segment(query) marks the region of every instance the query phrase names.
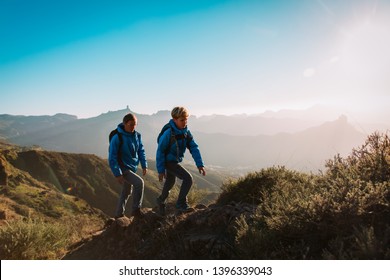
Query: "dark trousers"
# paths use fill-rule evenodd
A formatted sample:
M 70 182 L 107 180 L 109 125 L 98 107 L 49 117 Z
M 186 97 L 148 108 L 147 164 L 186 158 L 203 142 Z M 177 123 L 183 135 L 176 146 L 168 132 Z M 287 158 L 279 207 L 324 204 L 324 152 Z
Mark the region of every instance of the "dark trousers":
M 183 167 L 179 163 L 173 162 L 167 162 L 166 165 L 167 174 L 166 175 L 166 181 L 165 181 L 160 199 L 163 203 L 167 198 L 170 191 L 174 185 L 176 181 L 176 177 L 182 180 L 182 184 L 180 190 L 177 201 L 177 205 L 182 205 L 187 203 L 187 196 L 193 183 L 193 178 L 191 174 Z

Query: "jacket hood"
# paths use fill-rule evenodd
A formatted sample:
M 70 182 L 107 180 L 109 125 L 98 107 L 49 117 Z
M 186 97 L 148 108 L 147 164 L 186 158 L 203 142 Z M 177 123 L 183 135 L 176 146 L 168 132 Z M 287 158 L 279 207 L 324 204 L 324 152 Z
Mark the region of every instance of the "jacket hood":
M 129 136 L 133 135 L 135 132 L 134 130 L 134 133 L 130 133 L 125 131 L 125 128 L 123 123 L 119 123 L 117 127 L 118 131 L 119 132 L 124 135 Z

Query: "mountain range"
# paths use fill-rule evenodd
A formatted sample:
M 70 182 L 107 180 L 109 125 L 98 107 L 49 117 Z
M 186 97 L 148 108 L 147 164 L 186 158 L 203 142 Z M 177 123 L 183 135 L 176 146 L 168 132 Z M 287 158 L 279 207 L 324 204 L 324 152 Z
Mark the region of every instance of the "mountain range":
M 312 109 L 305 112 L 298 113 L 290 112 L 291 117 L 287 118 L 288 112 L 281 111 L 279 115 L 275 113 L 267 112 L 261 115 L 234 115 L 230 116 L 216 115 L 196 117 L 191 115 L 188 124 L 201 150 L 205 162 L 208 167 L 223 168 L 238 173 L 241 169 L 245 172 L 268 166 L 281 165 L 302 171 L 317 171 L 323 167 L 326 160 L 337 154 L 346 155 L 353 148 L 362 143 L 367 134 L 362 132 L 349 122 L 346 116 L 342 115 L 332 120 L 325 121 L 321 118 L 314 118 Z M 121 110 L 107 112 L 93 118 L 79 119 L 75 116 L 64 114 L 57 114 L 53 116 L 22 116 L 0 115 L 0 137 L 8 142 L 23 146 L 39 146 L 46 150 L 65 152 L 94 154 L 107 159 L 109 132 L 119 124 L 126 113 L 131 112 L 129 108 Z M 163 125 L 170 120 L 170 111 L 160 111 L 151 115 L 135 113 L 138 118 L 137 131 L 141 132 L 148 159 L 154 159 L 157 145 L 156 138 Z M 191 162 L 191 157 L 186 155 L 187 162 Z

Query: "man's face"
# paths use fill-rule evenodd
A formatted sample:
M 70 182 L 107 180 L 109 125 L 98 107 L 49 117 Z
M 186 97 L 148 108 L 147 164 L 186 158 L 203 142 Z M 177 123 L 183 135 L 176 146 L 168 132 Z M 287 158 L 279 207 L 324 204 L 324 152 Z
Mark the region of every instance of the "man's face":
M 178 129 L 184 129 L 187 125 L 188 118 L 186 117 L 182 117 L 175 119 L 174 117 L 173 120 L 175 124 Z
M 125 131 L 128 132 L 134 132 L 135 129 L 137 125 L 137 120 L 131 120 L 125 123 Z

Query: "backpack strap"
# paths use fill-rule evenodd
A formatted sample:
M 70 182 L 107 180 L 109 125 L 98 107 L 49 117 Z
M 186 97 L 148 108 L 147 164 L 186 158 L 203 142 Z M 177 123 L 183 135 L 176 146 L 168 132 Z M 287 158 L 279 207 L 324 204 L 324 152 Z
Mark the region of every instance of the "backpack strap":
M 171 130 L 169 143 L 165 151 L 164 150 L 165 155 L 167 155 L 173 143 L 178 141 L 179 140 L 186 139 L 186 146 L 189 150 L 190 146 L 190 142 L 191 142 L 193 138 L 191 133 L 189 131 L 185 134 L 174 134 L 174 131 L 170 123 L 166 123 L 168 124 L 165 124 L 160 133 L 158 137 L 158 140 L 164 132 L 168 129 L 170 129 Z
M 187 132 L 189 133 L 183 134 L 174 135 L 174 137 L 177 141 L 178 140 L 186 139 L 186 146 L 189 150 L 189 145 L 193 138 L 191 134 L 192 133 Z
M 175 141 L 177 135 L 175 135 L 171 126 L 169 125 L 170 126 L 170 130 L 171 130 L 169 143 L 165 151 L 165 155 L 167 155 L 172 145 Z
M 193 137 L 189 130 L 188 130 L 186 134 L 186 146 L 189 151 L 190 149 L 190 144 L 193 139 Z
M 176 153 L 178 158 L 179 154 L 179 145 L 178 140 L 184 140 L 185 138 L 185 145 L 187 149 L 191 152 L 190 149 L 190 144 L 193 138 L 190 132 L 188 131 L 187 133 L 183 134 L 171 135 L 171 138 L 169 147 L 169 149 L 173 142 L 176 142 L 177 149 Z
M 118 137 L 119 142 L 117 156 L 119 166 L 122 168 L 124 167 L 124 163 L 123 163 L 121 150 L 123 143 L 123 138 L 122 134 L 117 131 L 117 133 L 116 133 Z

